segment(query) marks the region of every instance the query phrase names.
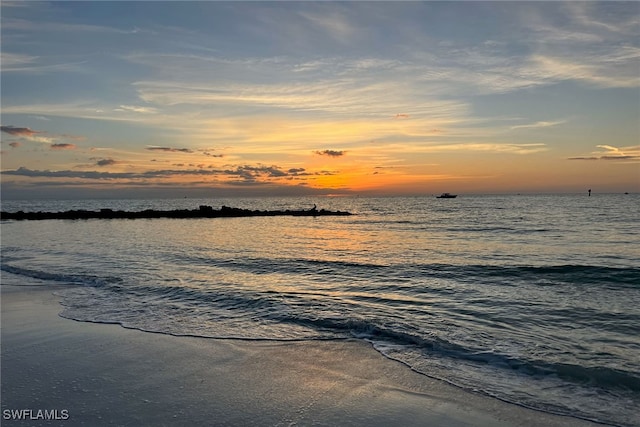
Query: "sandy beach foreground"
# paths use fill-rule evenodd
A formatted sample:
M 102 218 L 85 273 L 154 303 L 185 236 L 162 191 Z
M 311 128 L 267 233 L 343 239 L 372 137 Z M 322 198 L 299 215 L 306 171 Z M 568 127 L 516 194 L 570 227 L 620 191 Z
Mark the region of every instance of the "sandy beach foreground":
M 123 426 L 197 425 L 202 426 L 348 425 L 490 426 L 593 426 L 597 424 L 537 412 L 464 391 L 416 373 L 405 366 L 385 358 L 363 341 L 294 342 L 290 343 L 206 339 L 147 333 L 111 325 L 78 322 L 58 317 L 62 307 L 50 287 L 2 285 L 2 378 L 2 425 Z M 14 420 L 20 415 L 28 420 Z M 45 421 L 44 416 L 58 419 Z

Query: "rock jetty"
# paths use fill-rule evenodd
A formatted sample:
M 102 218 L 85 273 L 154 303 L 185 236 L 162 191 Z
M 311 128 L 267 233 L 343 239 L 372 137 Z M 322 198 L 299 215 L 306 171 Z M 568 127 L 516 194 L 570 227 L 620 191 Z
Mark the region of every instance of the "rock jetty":
M 257 210 L 243 209 L 224 206 L 218 210 L 210 206 L 202 205 L 198 209 L 188 210 L 155 210 L 151 209 L 135 212 L 107 209 L 102 209 L 98 211 L 80 210 L 72 210 L 60 212 L 25 212 L 21 211 L 15 212 L 0 212 L 0 220 L 39 220 L 62 219 L 72 220 L 91 219 L 137 219 L 170 218 L 180 219 L 191 218 L 249 217 L 264 216 L 344 216 L 353 215 L 349 212 L 343 211 L 331 211 L 323 209 L 318 210 L 315 206 L 307 210 Z

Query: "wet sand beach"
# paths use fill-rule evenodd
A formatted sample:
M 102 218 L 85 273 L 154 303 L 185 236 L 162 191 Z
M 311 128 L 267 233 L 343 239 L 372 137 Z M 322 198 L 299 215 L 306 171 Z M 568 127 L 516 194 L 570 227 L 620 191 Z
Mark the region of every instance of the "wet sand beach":
M 198 425 L 263 426 L 289 425 L 520 426 L 586 426 L 598 424 L 537 412 L 465 391 L 414 372 L 404 365 L 385 358 L 361 340 L 297 342 L 250 341 L 178 337 L 126 329 L 118 325 L 96 324 L 72 321 L 58 316 L 62 308 L 51 287 L 2 285 L 2 426 L 43 425 L 84 426 Z M 45 415 L 38 409 L 60 419 L 49 421 L 35 418 Z M 31 419 L 19 421 L 12 419 L 16 411 Z

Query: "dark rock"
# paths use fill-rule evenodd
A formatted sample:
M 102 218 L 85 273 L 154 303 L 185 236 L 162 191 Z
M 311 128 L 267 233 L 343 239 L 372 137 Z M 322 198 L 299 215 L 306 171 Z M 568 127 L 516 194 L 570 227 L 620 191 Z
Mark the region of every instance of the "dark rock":
M 65 219 L 73 220 L 84 219 L 103 219 L 174 218 L 178 219 L 189 218 L 247 217 L 264 216 L 343 216 L 353 215 L 349 212 L 321 210 L 312 209 L 308 210 L 280 210 L 266 211 L 243 209 L 223 206 L 217 211 L 210 206 L 202 205 L 198 209 L 190 210 L 173 210 L 169 211 L 149 209 L 137 212 L 117 211 L 110 209 L 100 209 L 99 211 L 73 210 L 62 212 L 28 212 L 18 211 L 13 213 L 9 212 L 0 212 L 0 220 L 32 220 Z

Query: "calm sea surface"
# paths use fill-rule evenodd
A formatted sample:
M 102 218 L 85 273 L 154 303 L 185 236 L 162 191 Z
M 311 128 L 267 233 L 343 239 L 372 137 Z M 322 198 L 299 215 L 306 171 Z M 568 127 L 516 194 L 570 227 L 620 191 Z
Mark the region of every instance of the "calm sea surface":
M 385 356 L 405 363 L 418 372 L 449 382 L 465 389 L 540 410 L 624 426 L 640 426 L 640 196 L 617 194 L 588 196 L 584 195 L 534 196 L 461 196 L 456 199 L 416 198 L 303 198 L 62 201 L 3 201 L 2 211 L 24 211 L 111 208 L 124 210 L 195 208 L 202 204 L 257 209 L 308 208 L 348 210 L 358 215 L 347 217 L 280 217 L 185 219 L 4 221 L 0 226 L 2 241 L 2 285 L 71 285 L 61 290 L 64 317 L 83 321 L 119 323 L 126 327 L 177 335 L 278 340 L 366 339 Z

